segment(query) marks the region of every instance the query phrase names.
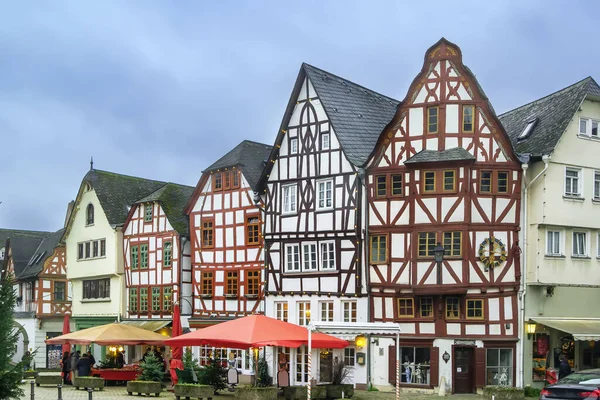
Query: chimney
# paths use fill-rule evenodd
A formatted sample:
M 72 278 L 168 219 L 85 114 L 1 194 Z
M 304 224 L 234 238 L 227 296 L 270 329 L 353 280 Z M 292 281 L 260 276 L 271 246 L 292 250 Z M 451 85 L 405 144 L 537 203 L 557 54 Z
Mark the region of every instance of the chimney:
M 64 223 L 64 227 L 65 229 L 67 225 L 73 212 L 75 204 L 75 200 L 74 202 L 73 200 L 68 203 L 67 210 Z

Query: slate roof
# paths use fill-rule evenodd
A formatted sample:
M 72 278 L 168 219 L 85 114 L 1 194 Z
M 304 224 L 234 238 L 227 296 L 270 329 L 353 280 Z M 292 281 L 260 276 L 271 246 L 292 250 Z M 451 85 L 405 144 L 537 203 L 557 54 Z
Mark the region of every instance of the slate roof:
M 366 163 L 378 140 L 380 135 L 385 127 L 393 118 L 400 102 L 330 73 L 305 63 L 301 67 L 310 80 L 325 110 L 348 160 L 356 166 L 362 166 Z
M 51 232 L 32 231 L 18 230 L 0 229 L 0 239 L 3 239 L 2 247 L 4 247 L 7 239 L 10 239 L 10 248 L 13 261 L 15 277 L 20 278 L 23 272 L 26 268 L 33 254 L 45 238 L 52 234 Z
M 438 162 L 457 161 L 474 161 L 475 157 L 466 150 L 460 147 L 455 147 L 444 151 L 426 150 L 421 151 L 405 161 L 405 164 L 430 163 Z
M 547 96 L 500 115 L 499 118 L 510 138 L 512 144 L 516 152 L 522 154 L 528 153 L 535 157 L 552 153 L 562 135 L 586 96 L 600 97 L 600 87 L 592 77 L 588 77 L 578 82 Z M 537 118 L 537 122 L 531 132 L 524 138 L 519 140 L 519 136 L 527 126 L 528 122 Z
M 17 277 L 19 279 L 24 279 L 37 276 L 41 272 L 42 272 L 45 260 L 53 254 L 54 250 L 59 244 L 65 229 L 61 229 L 45 237 L 43 240 L 32 254 L 30 259 L 27 265 Z
M 256 190 L 257 186 L 265 165 L 265 161 L 269 161 L 269 156 L 272 150 L 273 146 L 248 140 L 244 140 L 230 151 L 207 168 L 204 172 L 208 172 L 226 168 L 239 167 L 253 190 Z
M 190 186 L 181 185 L 173 183 L 167 183 L 152 193 L 138 200 L 136 203 L 155 202 L 159 202 L 167 217 L 170 223 L 176 231 L 182 235 L 189 235 L 189 218 L 185 215 L 184 210 L 186 205 L 193 193 L 195 188 Z

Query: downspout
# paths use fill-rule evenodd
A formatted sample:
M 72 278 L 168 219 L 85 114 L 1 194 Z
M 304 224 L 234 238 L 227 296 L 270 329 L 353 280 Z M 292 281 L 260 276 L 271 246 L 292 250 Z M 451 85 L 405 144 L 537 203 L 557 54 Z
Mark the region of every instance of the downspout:
M 371 322 L 370 291 L 369 257 L 370 246 L 369 245 L 369 216 L 368 191 L 365 168 L 359 168 L 358 173 L 358 177 L 363 187 L 363 193 L 361 193 L 361 201 L 366 206 L 360 208 L 365 210 L 364 221 L 365 219 L 364 232 L 364 247 L 363 258 L 365 267 L 364 270 L 364 276 L 366 288 L 365 288 L 367 296 L 367 322 Z M 367 354 L 366 361 L 367 377 L 366 381 L 368 389 L 371 385 L 371 335 L 367 334 Z M 362 234 L 359 230 L 358 235 Z
M 183 314 L 182 310 L 183 302 L 182 304 L 183 296 L 183 284 L 182 284 L 184 257 L 184 248 L 187 241 L 186 237 L 182 235 L 179 236 L 180 242 L 179 256 L 180 260 L 179 263 L 177 284 L 178 290 L 178 297 L 177 302 L 180 306 L 180 314 Z M 193 315 L 193 300 L 192 298 L 191 311 L 191 315 Z M 190 269 L 191 267 L 191 253 L 190 255 Z
M 522 251 L 522 263 L 521 286 L 519 292 L 519 297 L 521 301 L 520 314 L 519 320 L 524 326 L 525 310 L 525 302 L 527 291 L 527 286 L 526 282 L 527 278 L 527 259 L 528 237 L 528 220 L 527 216 L 528 206 L 528 190 L 538 178 L 545 174 L 549 164 L 550 156 L 548 155 L 543 155 L 542 160 L 544 163 L 544 169 L 528 183 L 525 183 L 525 178 L 529 167 L 529 163 L 523 163 L 522 167 L 523 173 L 523 197 L 522 206 L 523 210 L 522 217 L 523 246 Z M 517 386 L 522 388 L 524 385 L 524 352 L 523 325 L 519 329 L 520 342 L 519 340 L 519 355 L 517 358 L 519 370 L 518 376 L 520 381 Z

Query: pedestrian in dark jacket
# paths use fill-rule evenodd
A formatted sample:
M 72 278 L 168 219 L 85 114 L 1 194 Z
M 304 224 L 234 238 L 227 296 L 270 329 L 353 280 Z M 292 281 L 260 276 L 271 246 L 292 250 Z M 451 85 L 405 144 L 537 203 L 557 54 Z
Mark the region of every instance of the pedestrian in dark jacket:
M 70 375 L 70 354 L 67 350 L 63 355 L 61 362 L 63 377 L 63 381 L 64 385 L 71 384 Z
M 560 356 L 559 374 L 558 375 L 559 379 L 562 379 L 572 373 L 571 368 L 567 358 L 564 354 Z
M 95 365 L 96 361 L 94 357 L 91 352 L 92 351 L 88 351 L 87 354 L 88 358 L 89 357 L 92 368 Z
M 82 357 L 78 360 L 77 364 L 77 368 L 78 376 L 89 376 L 91 373 L 91 361 L 87 354 L 88 353 L 84 353 Z

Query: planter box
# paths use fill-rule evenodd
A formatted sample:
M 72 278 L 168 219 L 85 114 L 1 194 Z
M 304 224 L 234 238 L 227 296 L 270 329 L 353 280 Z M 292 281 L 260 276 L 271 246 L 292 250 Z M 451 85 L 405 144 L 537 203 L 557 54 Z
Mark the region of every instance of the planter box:
M 247 400 L 270 400 L 277 399 L 278 391 L 278 387 L 262 387 L 242 386 L 238 386 L 235 390 L 235 398 Z
M 131 394 L 136 393 L 139 395 L 144 394 L 149 395 L 153 394 L 157 397 L 159 396 L 161 391 L 162 391 L 161 382 L 145 381 L 128 381 L 127 384 L 127 389 L 128 395 L 133 395 Z
M 349 398 L 353 397 L 354 393 L 354 388 L 352 384 L 342 384 L 338 385 L 328 384 L 323 386 L 327 387 L 326 388 L 326 394 L 328 399 L 334 399 Z
M 327 389 L 325 385 L 318 385 L 316 386 L 312 386 L 311 391 L 311 399 L 327 399 Z M 305 393 L 305 397 L 303 398 L 306 398 L 306 392 L 303 393 Z
M 183 397 L 187 400 L 192 398 L 213 400 L 211 399 L 214 395 L 214 388 L 209 385 L 185 384 L 178 384 L 174 386 L 174 391 L 173 393 L 176 399 L 179 400 Z
M 56 373 L 41 373 L 37 375 L 35 380 L 36 386 L 45 385 L 55 385 L 62 384 L 63 380 L 61 375 Z
M 307 399 L 307 386 L 289 386 L 287 387 L 283 387 L 283 396 L 285 400 L 303 400 Z M 313 387 L 313 391 L 310 396 L 315 399 L 314 395 L 315 395 Z
M 73 385 L 76 389 L 85 388 L 83 389 L 89 388 L 103 390 L 104 388 L 104 380 L 100 378 L 90 377 L 73 377 Z
M 31 378 L 35 378 L 37 374 L 37 372 L 35 371 L 25 371 L 23 375 L 24 378 L 26 379 Z
M 493 398 L 496 400 L 521 400 L 525 399 L 524 392 L 523 388 L 519 388 L 500 386 L 485 386 L 483 390 L 483 394 L 485 398 L 490 400 Z

